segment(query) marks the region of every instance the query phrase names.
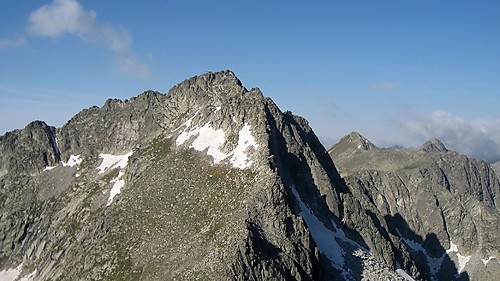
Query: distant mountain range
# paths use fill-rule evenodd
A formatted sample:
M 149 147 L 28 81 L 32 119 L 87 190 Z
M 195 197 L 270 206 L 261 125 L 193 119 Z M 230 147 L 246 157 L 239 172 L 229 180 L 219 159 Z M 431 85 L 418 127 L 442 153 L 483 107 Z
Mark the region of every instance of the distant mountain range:
M 380 149 L 358 133 L 351 133 L 327 151 L 322 145 L 304 118 L 282 111 L 257 88 L 247 90 L 232 71 L 223 71 L 192 77 L 176 85 L 166 94 L 150 90 L 128 100 L 108 99 L 103 106 L 84 109 L 59 129 L 35 120 L 23 129 L 9 132 L 0 138 L 0 280 L 458 280 L 494 280 L 500 273 L 499 181 L 491 165 L 450 151 L 439 140 L 431 140 L 417 149 Z

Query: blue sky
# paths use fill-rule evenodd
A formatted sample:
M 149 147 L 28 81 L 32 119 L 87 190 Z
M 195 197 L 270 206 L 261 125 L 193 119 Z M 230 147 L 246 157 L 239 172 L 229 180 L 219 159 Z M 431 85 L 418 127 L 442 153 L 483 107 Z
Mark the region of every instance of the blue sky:
M 489 161 L 500 160 L 500 1 L 313 1 L 175 1 L 61 0 L 31 1 L 3 0 L 0 5 L 0 133 L 23 127 L 32 120 L 39 119 L 60 127 L 72 116 L 82 109 L 94 105 L 101 106 L 108 97 L 127 99 L 149 89 L 166 92 L 175 84 L 189 77 L 209 71 L 232 69 L 247 88 L 258 87 L 284 110 L 306 117 L 327 148 L 349 132 L 358 131 L 379 146 L 401 145 L 414 147 L 433 137 L 440 138 L 449 148 Z

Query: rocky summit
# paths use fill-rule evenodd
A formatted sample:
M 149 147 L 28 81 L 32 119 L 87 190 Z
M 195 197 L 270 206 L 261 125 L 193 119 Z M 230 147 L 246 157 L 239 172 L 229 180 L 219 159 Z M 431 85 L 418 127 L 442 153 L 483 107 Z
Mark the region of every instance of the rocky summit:
M 108 99 L 102 107 L 93 106 L 80 112 L 59 129 L 38 120 L 0 137 L 0 280 L 360 280 L 493 280 L 499 273 L 499 182 L 489 165 L 447 150 L 443 144 L 435 140 L 414 151 L 380 149 L 356 132 L 344 138 L 328 152 L 322 145 L 304 118 L 282 111 L 257 88 L 247 90 L 231 70 L 192 77 L 175 86 L 166 94 L 148 91 L 128 100 Z

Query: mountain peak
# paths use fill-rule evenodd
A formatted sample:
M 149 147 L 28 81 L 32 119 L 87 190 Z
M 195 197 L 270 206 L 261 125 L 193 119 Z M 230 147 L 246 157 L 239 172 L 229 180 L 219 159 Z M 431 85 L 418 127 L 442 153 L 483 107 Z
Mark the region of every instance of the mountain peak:
M 208 72 L 204 74 L 191 77 L 176 85 L 169 92 L 174 92 L 178 91 L 183 92 L 189 91 L 190 92 L 204 91 L 210 89 L 224 88 L 224 91 L 211 91 L 216 94 L 224 93 L 239 94 L 243 94 L 247 92 L 247 91 L 243 86 L 241 82 L 231 70 L 227 70 L 223 71 L 213 72 Z
M 434 138 L 426 142 L 421 146 L 418 149 L 418 150 L 428 152 L 448 152 L 448 150 L 444 144 L 439 140 Z
M 363 151 L 367 151 L 377 149 L 379 148 L 376 146 L 366 138 L 357 132 L 351 132 L 351 133 L 341 138 L 339 142 L 333 145 L 328 151 L 336 155 L 342 154 L 349 155 L 356 152 Z
M 352 132 L 346 136 L 342 138 L 340 142 L 346 141 L 356 146 L 356 148 L 366 150 L 371 150 L 377 148 L 375 145 L 362 135 L 360 133 L 356 132 Z

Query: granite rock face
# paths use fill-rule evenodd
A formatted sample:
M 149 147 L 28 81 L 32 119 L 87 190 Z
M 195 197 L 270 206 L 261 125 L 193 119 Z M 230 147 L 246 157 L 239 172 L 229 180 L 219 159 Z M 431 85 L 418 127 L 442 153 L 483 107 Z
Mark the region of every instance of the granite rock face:
M 415 150 L 388 150 L 376 148 L 365 150 L 352 140 L 352 136 L 360 135 L 354 132 L 332 147 L 329 152 L 353 193 L 359 198 L 365 197 L 369 199 L 362 208 L 370 211 L 369 216 L 380 222 L 380 228 L 385 230 L 389 239 L 398 241 L 394 246 L 400 250 L 407 250 L 422 276 L 425 280 L 485 280 L 494 279 L 498 275 L 500 267 L 497 259 L 500 249 L 499 181 L 492 169 L 487 163 L 469 158 L 449 150 L 438 140 L 431 140 Z

